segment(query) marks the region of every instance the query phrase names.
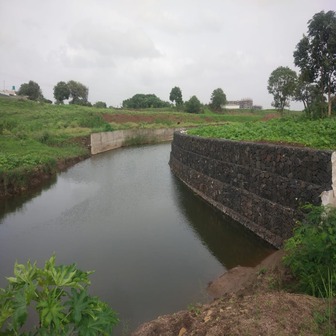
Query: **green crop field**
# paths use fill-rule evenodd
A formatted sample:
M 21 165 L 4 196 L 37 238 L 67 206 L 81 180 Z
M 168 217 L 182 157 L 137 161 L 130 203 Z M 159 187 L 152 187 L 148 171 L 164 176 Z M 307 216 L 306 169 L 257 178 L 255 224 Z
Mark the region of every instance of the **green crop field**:
M 188 131 L 188 134 L 202 136 L 202 137 L 223 138 L 232 140 L 251 141 L 263 141 L 296 144 L 319 149 L 336 149 L 336 118 L 328 119 L 310 120 L 306 120 L 302 118 L 285 118 L 283 119 L 275 119 L 264 122 L 232 123 L 220 126 L 206 126 L 193 129 Z

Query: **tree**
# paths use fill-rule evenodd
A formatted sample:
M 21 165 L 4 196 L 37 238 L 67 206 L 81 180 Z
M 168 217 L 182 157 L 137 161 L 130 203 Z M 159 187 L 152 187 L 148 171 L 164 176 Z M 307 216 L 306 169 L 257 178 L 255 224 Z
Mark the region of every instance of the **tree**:
M 289 102 L 290 98 L 294 96 L 296 85 L 296 81 L 297 77 L 296 72 L 287 67 L 280 66 L 272 72 L 269 78 L 268 82 L 268 86 L 267 88 L 269 93 L 273 95 L 274 102 L 272 104 L 275 108 L 280 110 L 281 114 L 283 111 L 286 106 L 289 107 Z
M 69 104 L 86 105 L 88 104 L 88 94 L 89 88 L 82 84 L 82 83 L 71 80 L 67 84 L 70 91 L 70 96 L 72 99 Z
M 75 264 L 55 266 L 55 256 L 52 256 L 45 264 L 44 268 L 40 269 L 36 265 L 29 262 L 25 265 L 16 263 L 14 269 L 14 276 L 7 278 L 9 282 L 8 286 L 0 291 L 0 325 L 1 335 L 73 335 L 110 335 L 114 326 L 119 322 L 115 312 L 105 303 L 96 297 L 88 295 L 88 287 L 90 283 L 88 276 L 94 272 L 84 272 L 78 269 Z M 38 317 L 40 321 L 31 332 L 23 333 L 30 327 L 26 321 L 33 321 L 31 316 Z
M 107 106 L 105 102 L 100 101 L 96 102 L 93 106 L 99 108 L 107 108 Z
M 25 83 L 21 85 L 18 91 L 18 95 L 26 96 L 29 98 L 28 99 L 36 101 L 42 99 L 43 99 L 43 95 L 39 85 L 35 82 L 31 80 L 27 83 Z
M 173 102 L 175 102 L 176 107 L 182 106 L 183 104 L 182 93 L 180 88 L 175 86 L 171 91 L 170 93 L 169 100 Z
M 62 102 L 66 99 L 69 99 L 70 95 L 70 90 L 68 84 L 63 81 L 59 82 L 54 86 L 54 97 L 56 101 L 57 104 L 64 104 L 64 102 Z
M 295 92 L 294 99 L 303 103 L 306 115 L 310 118 L 317 118 L 322 117 L 325 113 L 325 105 L 326 105 L 324 97 L 321 93 L 316 83 L 312 83 L 304 79 L 305 77 L 301 73 L 297 80 Z
M 216 111 L 220 111 L 222 110 L 222 106 L 226 104 L 227 101 L 226 96 L 222 89 L 220 88 L 214 90 L 211 96 L 210 106 L 212 110 Z
M 155 95 L 153 94 L 137 94 L 130 98 L 123 101 L 122 106 L 125 108 L 137 109 L 152 108 L 160 108 L 169 107 L 171 103 L 163 101 Z
M 185 103 L 185 110 L 190 113 L 201 113 L 202 104 L 200 102 L 198 98 L 195 95 L 191 97 L 190 100 Z
M 334 11 L 329 11 L 326 13 L 323 11 L 315 14 L 312 19 L 308 23 L 308 34 L 301 39 L 294 52 L 294 64 L 299 67 L 303 76 L 308 81 L 317 83 L 318 86 L 322 95 L 327 93 L 328 111 L 328 116 L 331 116 L 332 100 L 332 94 L 335 93 L 336 87 L 336 64 L 335 60 L 336 54 L 336 15 Z

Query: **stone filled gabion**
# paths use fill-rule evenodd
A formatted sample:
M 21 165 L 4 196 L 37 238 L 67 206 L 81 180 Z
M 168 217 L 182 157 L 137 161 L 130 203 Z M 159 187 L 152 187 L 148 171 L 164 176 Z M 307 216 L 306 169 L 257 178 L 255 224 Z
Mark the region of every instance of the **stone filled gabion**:
M 317 205 L 321 204 L 320 195 L 323 191 L 331 189 L 332 179 L 331 174 L 331 159 L 332 151 L 315 150 L 301 147 L 293 147 L 263 143 L 241 142 L 219 139 L 209 139 L 176 132 L 174 136 L 170 158 L 170 166 L 173 173 L 202 197 L 219 209 L 241 223 L 262 238 L 276 247 L 281 247 L 285 239 L 290 237 L 296 222 L 302 218 L 302 206 L 308 203 Z

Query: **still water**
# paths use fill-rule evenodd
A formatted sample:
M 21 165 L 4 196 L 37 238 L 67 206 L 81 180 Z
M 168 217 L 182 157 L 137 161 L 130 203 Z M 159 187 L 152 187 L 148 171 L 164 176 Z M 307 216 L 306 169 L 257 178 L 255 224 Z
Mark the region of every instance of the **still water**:
M 12 275 L 14 262 L 37 261 L 40 267 L 55 251 L 57 264 L 76 263 L 81 270 L 96 270 L 92 277 L 91 294 L 98 296 L 118 312 L 122 323 L 118 330 L 131 330 L 141 323 L 161 315 L 187 308 L 191 304 L 207 300 L 206 290 L 207 283 L 236 265 L 255 265 L 272 250 L 231 220 L 223 216 L 195 195 L 171 174 L 168 164 L 171 145 L 165 144 L 119 149 L 95 156 L 80 163 L 58 176 L 50 185 L 40 192 L 25 199 L 17 198 L 0 205 L 0 287 L 7 285 L 4 277 Z

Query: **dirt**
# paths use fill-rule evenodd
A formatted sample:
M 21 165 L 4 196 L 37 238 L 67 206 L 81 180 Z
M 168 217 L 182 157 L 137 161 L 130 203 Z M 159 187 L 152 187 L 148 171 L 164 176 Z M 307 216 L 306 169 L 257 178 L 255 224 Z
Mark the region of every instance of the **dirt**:
M 262 120 L 263 121 L 267 121 L 273 119 L 278 119 L 282 116 L 280 114 L 272 113 L 265 115 Z
M 104 120 L 110 123 L 112 122 L 120 124 L 125 123 L 131 122 L 136 123 L 144 123 L 153 124 L 159 122 L 157 121 L 164 122 L 168 122 L 172 124 L 177 124 L 177 125 L 186 121 L 184 116 L 181 116 L 162 113 L 159 117 L 156 115 L 134 114 L 130 114 L 118 113 L 116 114 L 104 114 L 103 116 Z M 202 121 L 211 122 L 212 118 L 208 117 L 204 118 L 204 119 L 195 115 L 190 115 L 189 118 L 193 121 L 197 121 L 201 122 Z
M 131 336 L 152 336 L 156 335 L 169 336 L 187 336 L 192 335 L 203 336 L 234 335 L 246 335 L 250 336 L 265 335 L 325 335 L 328 326 L 325 321 L 327 301 L 306 295 L 290 293 L 283 290 L 285 284 L 287 285 L 293 281 L 292 277 L 282 264 L 283 251 L 278 251 L 267 258 L 255 268 L 237 267 L 232 269 L 217 279 L 210 283 L 207 290 L 215 298 L 211 303 L 193 306 L 187 310 L 181 311 L 171 315 L 160 316 L 155 320 L 141 325 Z

